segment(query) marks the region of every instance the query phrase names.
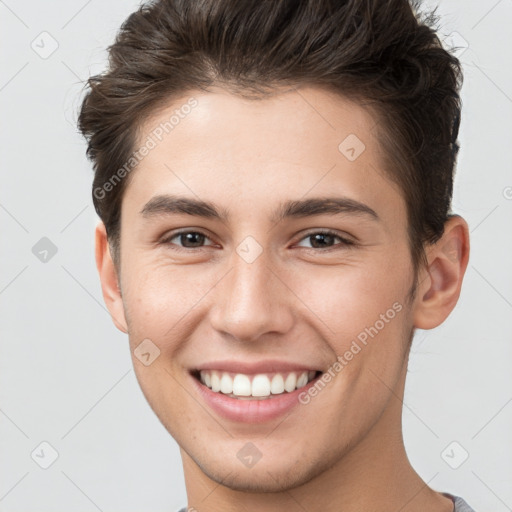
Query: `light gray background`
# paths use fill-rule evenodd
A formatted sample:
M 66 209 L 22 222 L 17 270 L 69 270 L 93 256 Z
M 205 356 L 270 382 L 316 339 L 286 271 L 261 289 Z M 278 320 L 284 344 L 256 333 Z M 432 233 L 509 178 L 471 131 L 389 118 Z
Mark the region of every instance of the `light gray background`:
M 94 260 L 93 233 L 97 220 L 90 197 L 92 169 L 85 157 L 85 144 L 74 128 L 84 79 L 104 68 L 106 50 L 121 23 L 139 2 L 125 0 L 19 1 L 0 1 L 0 120 L 1 168 L 0 211 L 1 233 L 0 313 L 1 317 L 0 398 L 0 511 L 9 512 L 171 511 L 187 503 L 178 448 L 147 405 L 132 370 L 127 336 L 116 330 L 104 306 Z M 461 495 L 478 511 L 512 511 L 512 205 L 511 139 L 512 101 L 512 0 L 439 0 L 443 39 L 469 46 L 458 51 L 465 70 L 460 153 L 453 210 L 466 218 L 471 228 L 472 252 L 460 302 L 448 320 L 435 331 L 420 331 L 413 346 L 404 405 L 404 439 L 413 466 L 432 488 Z M 44 236 L 56 245 L 58 252 L 45 263 L 34 255 L 31 248 Z M 41 462 L 51 452 L 39 443 L 48 441 L 60 455 L 48 469 L 42 469 L 31 456 Z M 461 461 L 465 449 L 470 457 L 456 469 L 449 467 Z M 55 52 L 44 59 L 54 40 L 59 44 Z

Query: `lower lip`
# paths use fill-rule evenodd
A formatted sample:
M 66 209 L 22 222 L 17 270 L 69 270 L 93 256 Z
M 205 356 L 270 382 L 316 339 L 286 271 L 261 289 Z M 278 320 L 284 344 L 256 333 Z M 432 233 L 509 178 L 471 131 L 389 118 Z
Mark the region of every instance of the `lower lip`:
M 232 421 L 247 423 L 262 423 L 273 420 L 289 412 L 300 403 L 299 396 L 313 386 L 320 376 L 316 377 L 305 386 L 292 392 L 288 392 L 266 399 L 259 400 L 255 399 L 251 400 L 237 399 L 221 393 L 214 392 L 191 375 L 194 385 L 207 404 L 216 412 L 221 416 Z

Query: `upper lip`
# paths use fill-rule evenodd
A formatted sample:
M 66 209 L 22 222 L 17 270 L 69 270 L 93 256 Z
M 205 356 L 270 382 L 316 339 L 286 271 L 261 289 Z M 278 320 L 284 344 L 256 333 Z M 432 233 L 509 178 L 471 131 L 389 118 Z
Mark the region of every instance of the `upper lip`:
M 235 373 L 249 374 L 268 373 L 298 372 L 305 371 L 319 371 L 318 367 L 288 361 L 270 360 L 266 360 L 255 362 L 248 362 L 229 360 L 218 360 L 202 364 L 192 369 L 197 371 L 206 370 L 213 370 L 230 372 Z

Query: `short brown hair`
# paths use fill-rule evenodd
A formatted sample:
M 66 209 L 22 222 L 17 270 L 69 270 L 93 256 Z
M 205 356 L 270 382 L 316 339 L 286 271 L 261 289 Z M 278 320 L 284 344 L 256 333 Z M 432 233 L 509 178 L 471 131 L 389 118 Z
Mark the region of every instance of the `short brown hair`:
M 127 18 L 109 49 L 109 67 L 104 73 L 89 78 L 87 91 L 79 115 L 79 129 L 88 141 L 87 154 L 94 164 L 93 200 L 96 211 L 104 223 L 115 263 L 119 264 L 120 218 L 122 196 L 128 180 L 123 179 L 106 194 L 96 194 L 128 160 L 137 142 L 137 131 L 144 119 L 176 97 L 193 90 L 207 90 L 211 85 L 221 86 L 233 93 L 259 99 L 279 86 L 317 85 L 327 87 L 345 97 L 371 107 L 378 120 L 377 132 L 386 162 L 386 174 L 401 187 L 407 207 L 410 248 L 415 270 L 425 258 L 424 244 L 436 242 L 442 235 L 450 213 L 461 106 L 459 92 L 463 77 L 459 61 L 443 47 L 436 34 L 436 12 L 419 14 L 419 1 L 397 0 L 156 0 L 144 4 Z

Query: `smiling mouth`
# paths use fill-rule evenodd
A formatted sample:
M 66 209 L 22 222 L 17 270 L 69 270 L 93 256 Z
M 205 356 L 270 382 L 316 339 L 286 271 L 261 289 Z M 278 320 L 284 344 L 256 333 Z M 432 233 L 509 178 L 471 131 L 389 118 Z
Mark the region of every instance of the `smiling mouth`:
M 205 386 L 215 393 L 223 394 L 232 398 L 243 400 L 263 400 L 268 399 L 292 392 L 305 386 L 320 376 L 323 372 L 314 370 L 304 371 L 294 371 L 267 373 L 249 374 L 237 373 L 214 370 L 196 370 L 191 372 L 192 376 Z

